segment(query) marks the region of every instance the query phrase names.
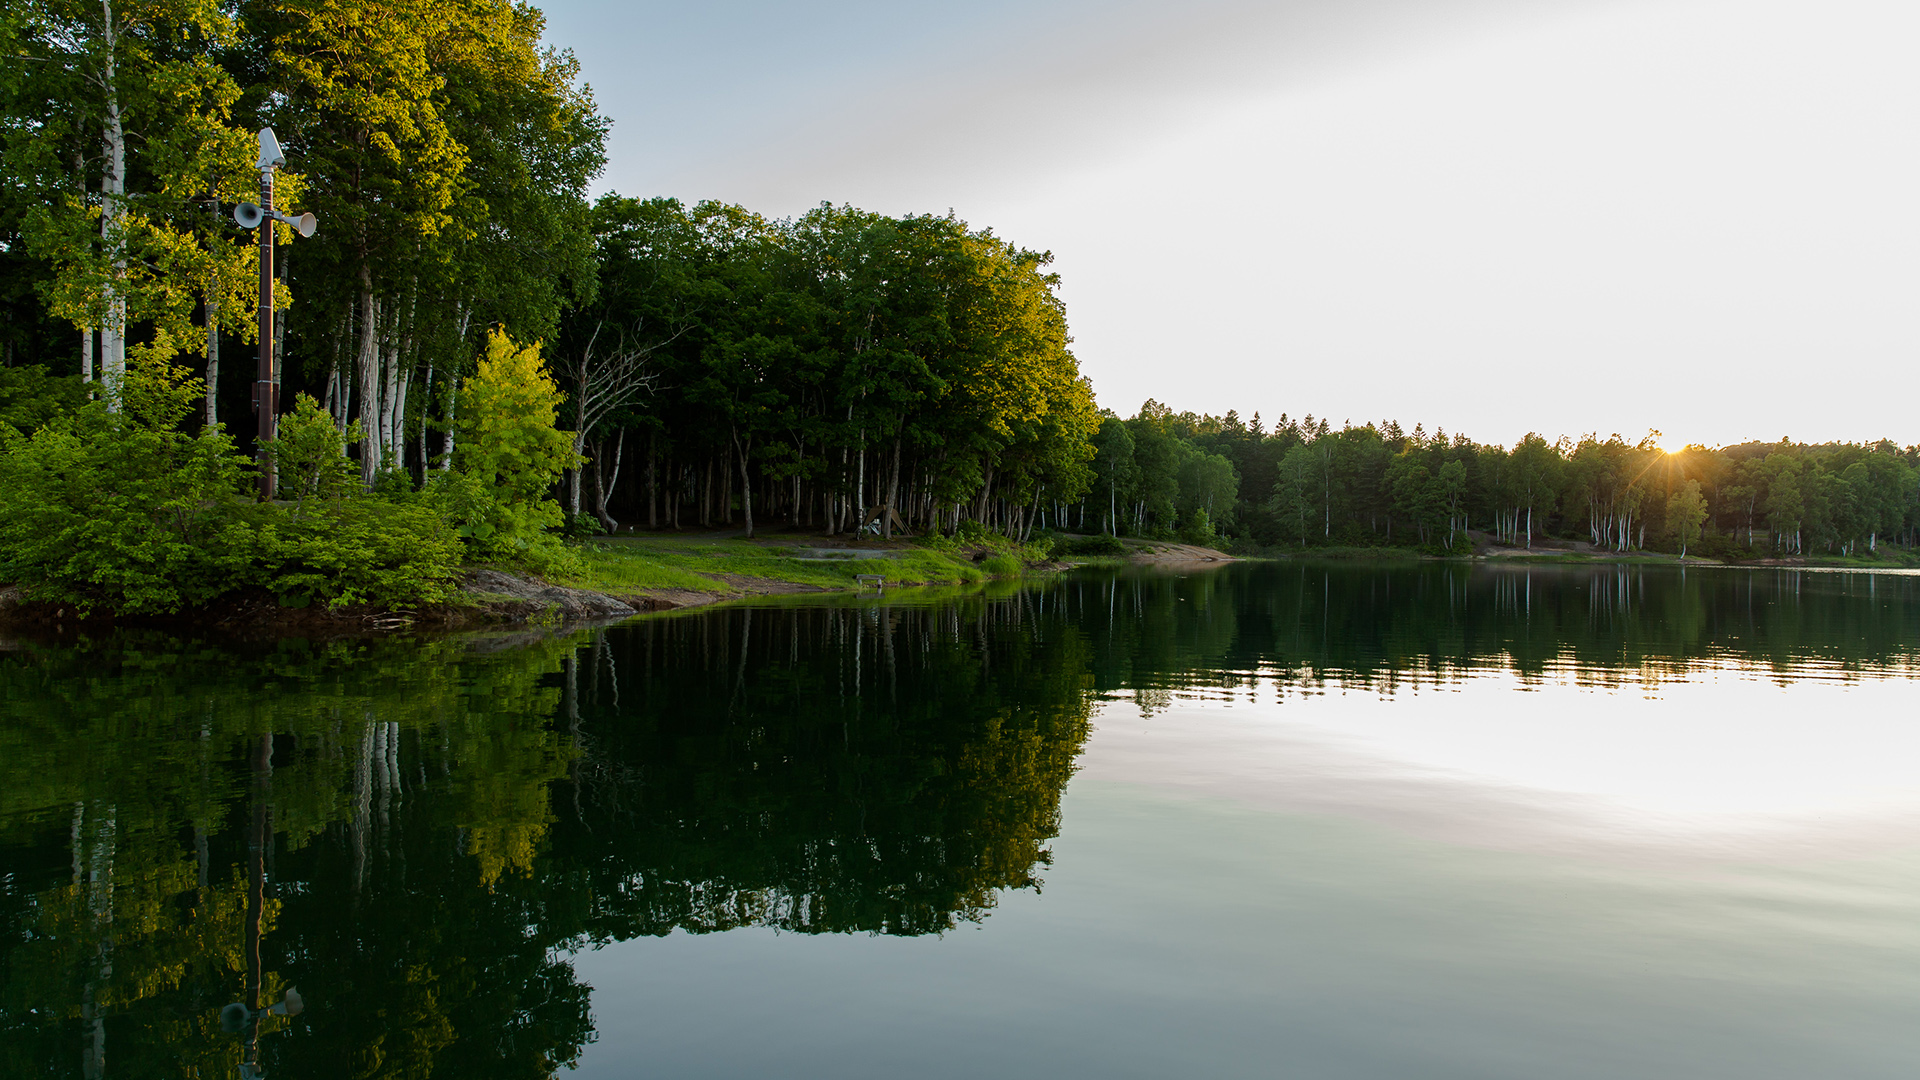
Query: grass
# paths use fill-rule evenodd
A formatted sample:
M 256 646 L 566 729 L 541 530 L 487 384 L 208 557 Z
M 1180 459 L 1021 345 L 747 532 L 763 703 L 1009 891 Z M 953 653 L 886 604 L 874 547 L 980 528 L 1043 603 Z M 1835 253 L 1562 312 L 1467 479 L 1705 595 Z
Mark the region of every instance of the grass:
M 1370 561 L 1375 560 L 1416 560 L 1422 557 L 1421 551 L 1408 548 L 1376 546 L 1368 547 L 1344 546 L 1329 546 L 1286 551 L 1287 555 L 1294 558 L 1309 559 Z
M 672 536 L 624 536 L 598 539 L 579 549 L 586 572 L 562 583 L 621 595 L 653 589 L 676 589 L 713 593 L 743 592 L 719 578 L 725 575 L 768 582 L 815 586 L 828 589 L 857 589 L 860 575 L 883 575 L 888 585 L 975 584 L 993 577 L 1020 573 L 1020 560 L 1002 555 L 977 566 L 964 553 L 921 546 L 886 549 L 849 558 L 806 558 L 790 547 L 735 539 L 694 541 Z

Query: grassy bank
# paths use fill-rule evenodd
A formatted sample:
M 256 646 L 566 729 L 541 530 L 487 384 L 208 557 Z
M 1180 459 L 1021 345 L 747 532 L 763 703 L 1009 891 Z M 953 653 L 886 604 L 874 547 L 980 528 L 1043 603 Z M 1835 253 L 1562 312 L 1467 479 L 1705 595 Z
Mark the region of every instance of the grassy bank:
M 826 541 L 782 538 L 756 540 L 649 535 L 598 538 L 579 549 L 585 571 L 557 583 L 621 596 L 665 601 L 675 606 L 702 600 L 784 592 L 846 590 L 862 587 L 861 575 L 879 575 L 887 586 L 976 584 L 992 578 L 1017 576 L 1046 553 L 1012 548 L 997 549 L 948 541 L 885 544 L 869 543 L 854 547 L 824 546 Z

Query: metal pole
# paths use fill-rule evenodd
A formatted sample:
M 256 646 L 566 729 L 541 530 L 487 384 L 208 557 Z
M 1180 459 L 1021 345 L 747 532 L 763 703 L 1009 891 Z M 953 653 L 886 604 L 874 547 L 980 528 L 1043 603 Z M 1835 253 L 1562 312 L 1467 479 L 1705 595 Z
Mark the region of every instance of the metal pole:
M 256 455 L 259 477 L 259 493 L 262 500 L 271 501 L 275 496 L 276 477 L 266 444 L 276 437 L 277 402 L 276 397 L 273 321 L 274 195 L 274 168 L 265 164 L 261 169 L 261 192 L 263 217 L 258 228 L 259 262 L 258 365 L 252 405 L 257 416 Z

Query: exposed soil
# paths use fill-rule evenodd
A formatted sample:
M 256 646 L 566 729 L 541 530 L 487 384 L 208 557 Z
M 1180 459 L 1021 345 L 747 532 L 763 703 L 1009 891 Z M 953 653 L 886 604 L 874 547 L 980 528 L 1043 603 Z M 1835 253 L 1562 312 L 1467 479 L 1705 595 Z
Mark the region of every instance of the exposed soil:
M 1129 560 L 1137 563 L 1235 562 L 1234 557 L 1215 549 L 1194 545 L 1156 541 L 1150 542 L 1129 543 Z

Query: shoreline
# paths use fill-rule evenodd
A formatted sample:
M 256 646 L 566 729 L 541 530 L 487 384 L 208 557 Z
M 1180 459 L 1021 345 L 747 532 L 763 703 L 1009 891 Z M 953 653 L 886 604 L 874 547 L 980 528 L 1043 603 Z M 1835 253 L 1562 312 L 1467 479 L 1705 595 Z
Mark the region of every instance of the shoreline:
M 1920 567 L 1805 556 L 1748 560 L 1593 550 L 1559 541 L 1529 549 L 1481 544 L 1474 552 L 1443 557 L 1397 548 L 1340 548 L 1243 556 L 1175 542 L 1125 539 L 1127 555 L 1101 558 L 1027 559 L 1014 546 L 922 545 L 907 540 L 861 541 L 783 533 L 747 540 L 737 535 L 717 533 L 613 536 L 584 546 L 588 572 L 557 583 L 501 567 L 469 568 L 458 582 L 459 600 L 409 609 L 284 607 L 269 593 L 245 593 L 165 616 L 124 616 L 97 610 L 83 617 L 68 604 L 27 600 L 18 585 L 0 586 L 0 627 L 60 635 L 101 633 L 123 628 L 244 638 L 339 638 L 609 624 L 639 616 L 764 597 L 829 595 L 863 592 L 877 575 L 886 588 L 961 586 L 1090 566 L 1215 566 L 1238 561 L 1453 562 L 1489 565 L 1643 565 L 1911 573 Z
M 884 588 L 972 585 L 1037 573 L 1051 573 L 1105 560 L 1055 560 L 999 539 L 982 543 L 861 540 L 776 531 L 749 541 L 736 533 L 632 534 L 600 538 L 580 546 L 584 573 L 552 582 L 512 568 L 474 566 L 461 573 L 455 601 L 398 609 L 370 607 L 286 607 L 264 590 L 232 594 L 214 603 L 165 615 L 124 616 L 99 608 L 83 616 L 71 604 L 28 600 L 20 585 L 0 586 L 0 627 L 62 636 L 99 634 L 123 628 L 247 639 L 292 638 L 335 639 L 417 633 L 459 633 L 536 626 L 558 627 L 617 622 L 638 616 L 762 597 L 857 593 L 871 587 L 871 577 L 884 579 Z M 1126 541 L 1130 553 L 1124 564 L 1165 565 L 1226 563 L 1237 560 L 1223 551 L 1167 542 Z

